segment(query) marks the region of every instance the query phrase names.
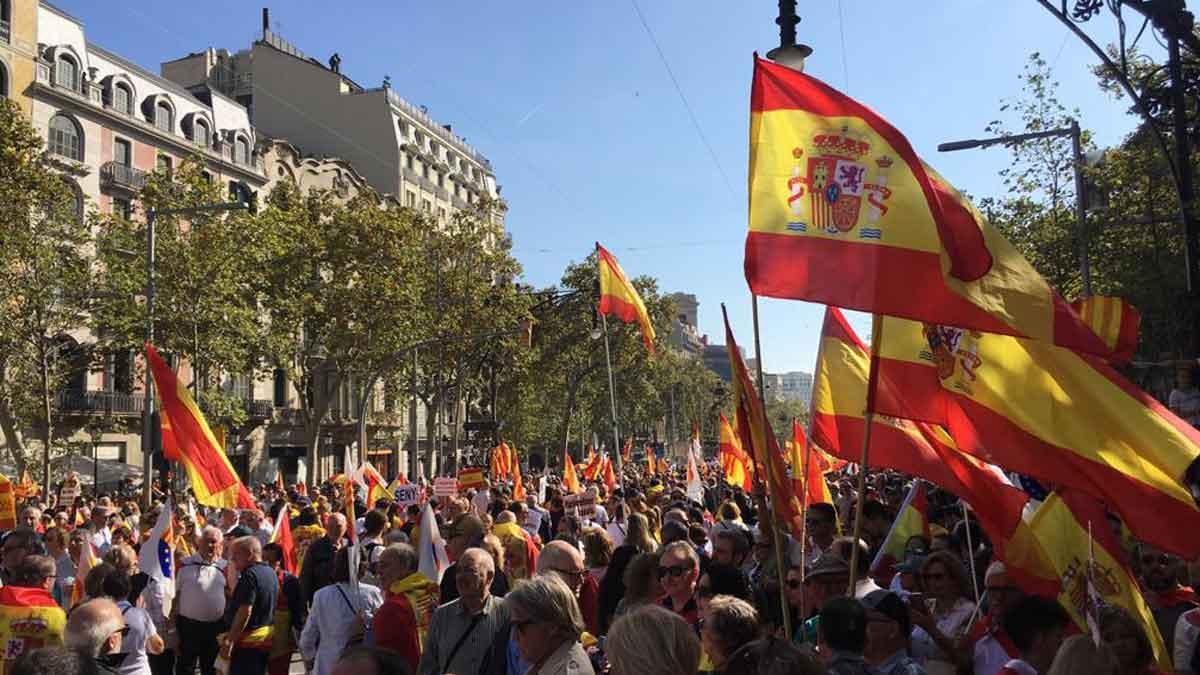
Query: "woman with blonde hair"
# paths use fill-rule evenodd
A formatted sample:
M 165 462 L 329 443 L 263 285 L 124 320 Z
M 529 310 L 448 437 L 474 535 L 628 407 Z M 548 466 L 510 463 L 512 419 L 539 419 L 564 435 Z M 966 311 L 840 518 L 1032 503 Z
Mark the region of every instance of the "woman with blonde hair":
M 634 513 L 629 516 L 628 523 L 628 531 L 626 536 L 625 545 L 632 546 L 642 553 L 653 553 L 657 548 L 657 544 L 651 536 L 651 525 L 646 515 L 641 513 Z
M 586 567 L 590 575 L 595 579 L 598 585 L 603 579 L 612 557 L 614 548 L 612 540 L 606 532 L 598 527 L 584 529 L 582 540 Z
M 912 621 L 918 628 L 913 631 L 913 656 L 925 659 L 925 667 L 929 675 L 952 675 L 956 671 L 952 655 L 955 651 L 955 642 L 963 635 L 976 606 L 970 599 L 973 595 L 971 581 L 962 562 L 950 551 L 934 551 L 921 563 L 918 581 L 925 603 L 924 607 L 910 606 Z
M 639 606 L 657 602 L 663 594 L 663 590 L 658 572 L 659 559 L 656 553 L 641 553 L 631 560 L 625 570 L 623 579 L 625 588 L 624 597 L 619 601 L 613 614 L 614 618 L 622 616 Z
M 699 667 L 701 647 L 692 627 L 674 612 L 655 605 L 646 605 L 618 620 L 611 629 L 605 643 L 605 650 L 613 675 L 694 675 Z
M 1049 670 L 1047 675 L 1115 675 L 1133 671 L 1119 671 L 1117 663 L 1112 651 L 1106 644 L 1096 646 L 1090 635 L 1075 635 L 1065 640 L 1059 649 Z

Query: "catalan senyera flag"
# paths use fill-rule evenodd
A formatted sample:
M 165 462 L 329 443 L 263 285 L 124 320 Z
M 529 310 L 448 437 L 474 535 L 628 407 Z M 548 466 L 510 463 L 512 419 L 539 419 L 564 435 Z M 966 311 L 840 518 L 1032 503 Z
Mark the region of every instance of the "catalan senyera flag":
M 626 323 L 637 322 L 640 327 L 645 344 L 651 353 L 655 353 L 654 341 L 656 336 L 653 325 L 646 308 L 640 296 L 621 268 L 615 257 L 597 242 L 596 249 L 599 265 L 600 300 L 599 305 L 599 313 L 613 316 Z
M 1137 347 L 1141 316 L 1136 308 L 1121 298 L 1101 296 L 1087 296 L 1073 302 L 1071 306 L 1089 328 L 1100 337 L 1112 352 L 1112 360 L 1121 362 L 1128 361 L 1133 355 Z
M 564 453 L 563 476 L 563 482 L 564 488 L 568 493 L 573 494 L 581 492 L 582 490 L 573 461 L 568 453 Z
M 870 567 L 871 574 L 877 578 L 889 578 L 896 563 L 903 561 L 906 543 L 914 536 L 923 536 L 928 542 L 930 535 L 927 498 L 924 485 L 921 480 L 916 480 L 907 494 L 887 535 Z
M 1030 524 L 1042 549 L 1053 565 L 1055 578 L 1059 583 L 1057 600 L 1068 612 L 1082 631 L 1087 631 L 1089 565 L 1092 586 L 1103 603 L 1121 607 L 1140 623 L 1151 644 L 1156 662 L 1163 672 L 1171 672 L 1171 660 L 1150 610 L 1145 602 L 1133 573 L 1122 561 L 1124 556 L 1108 524 L 1104 508 L 1097 500 L 1068 488 L 1051 494 L 1033 515 Z
M 1094 354 L 1105 354 L 1110 350 L 1023 257 L 954 188 L 921 161 L 905 137 L 874 111 L 813 77 L 756 57 L 751 98 L 749 188 L 750 214 L 744 264 L 749 287 L 756 295 L 799 300 L 1040 340 Z
M 720 435 L 719 442 L 721 463 L 726 482 L 731 485 L 741 488 L 748 493 L 752 491 L 753 463 L 743 449 L 739 435 L 735 432 L 726 416 L 721 412 L 720 417 Z
M 944 429 L 927 423 L 895 418 L 876 413 L 873 417 L 869 466 L 894 469 L 929 481 L 965 500 L 970 504 L 1000 558 L 1004 559 L 1010 542 L 1030 537 L 1021 515 L 1030 497 L 1010 482 L 1000 469 L 959 450 Z M 814 374 L 812 401 L 812 443 L 831 449 L 834 456 L 859 460 L 866 425 L 863 408 L 867 390 L 870 356 L 868 348 L 855 333 L 840 311 L 827 307 L 819 350 L 820 355 Z M 891 393 L 895 387 L 886 377 L 880 377 L 879 389 Z
M 207 506 L 226 508 L 256 508 L 254 501 L 237 475 L 187 388 L 181 385 L 176 376 L 151 344 L 147 343 L 145 349 L 161 408 L 160 416 L 162 431 L 163 452 L 167 459 L 184 465 L 197 501 Z
M 510 449 L 506 442 L 502 442 L 492 449 L 490 462 L 489 473 L 493 479 L 500 480 L 507 478 L 510 474 L 511 470 L 511 464 Z
M 17 498 L 24 499 L 33 496 L 37 496 L 41 494 L 40 486 L 32 480 L 27 469 L 21 472 L 20 480 L 14 487 L 14 493 Z
M 756 467 L 762 470 L 761 478 L 765 484 L 771 503 L 771 510 L 777 522 L 790 530 L 794 537 L 800 537 L 803 530 L 802 508 L 793 490 L 787 474 L 777 438 L 767 422 L 764 406 L 753 386 L 730 326 L 724 306 L 722 307 L 726 336 L 726 345 L 732 373 L 732 396 L 738 431 L 743 447 L 747 447 Z
M 519 459 L 516 447 L 512 445 L 510 456 L 510 464 L 513 487 L 512 493 L 513 501 L 525 502 L 527 496 L 521 473 Z
M 1200 512 L 1192 495 L 1197 493 L 1196 472 L 1200 470 L 1200 433 L 1121 376 L 1105 360 L 1041 342 L 886 317 L 881 325 L 879 379 L 892 385 L 879 388 L 876 409 L 882 413 L 942 425 L 960 449 L 1009 470 L 1102 498 L 1140 539 L 1191 560 L 1200 555 L 1200 539 L 1177 536 L 1180 529 L 1200 529 Z
M 584 479 L 590 481 L 594 481 L 598 479 L 603 466 L 603 460 L 608 456 L 606 452 L 602 453 L 593 451 L 589 456 L 589 460 L 582 472 Z

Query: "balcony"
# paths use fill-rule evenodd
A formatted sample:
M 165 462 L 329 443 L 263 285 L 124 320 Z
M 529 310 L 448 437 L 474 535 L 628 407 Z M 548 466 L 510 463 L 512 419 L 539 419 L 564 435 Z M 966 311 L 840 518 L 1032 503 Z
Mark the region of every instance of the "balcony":
M 0 20 L 0 42 L 11 43 L 11 25 L 9 21 L 5 20 Z
M 148 173 L 122 163 L 110 161 L 101 165 L 100 176 L 102 186 L 120 188 L 136 192 L 141 190 L 145 185 Z
M 274 404 L 272 400 L 264 400 L 255 399 L 244 401 L 245 410 L 251 419 L 272 419 L 274 411 Z
M 56 408 L 61 412 L 90 414 L 141 415 L 143 410 L 144 400 L 144 395 L 102 391 L 84 391 L 64 390 L 57 393 L 55 401 Z
M 471 205 L 465 200 L 453 193 L 450 198 L 451 205 L 456 209 L 461 210 L 467 210 L 471 208 Z

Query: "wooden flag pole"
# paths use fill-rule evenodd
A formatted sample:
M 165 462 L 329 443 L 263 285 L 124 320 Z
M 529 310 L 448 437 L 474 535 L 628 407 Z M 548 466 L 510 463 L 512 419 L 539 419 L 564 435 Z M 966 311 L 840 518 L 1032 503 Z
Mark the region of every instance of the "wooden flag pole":
M 971 524 L 967 507 L 966 501 L 960 498 L 960 504 L 962 509 L 964 521 L 964 528 L 967 546 L 969 551 L 969 562 L 972 584 L 976 606 L 980 606 L 981 600 L 975 558 L 975 551 L 971 533 Z
M 868 469 L 870 441 L 872 430 L 879 371 L 879 351 L 882 335 L 882 316 L 876 313 L 873 317 L 871 341 L 871 354 L 864 419 L 865 425 L 857 485 L 857 497 L 854 514 L 853 543 L 850 562 L 848 596 L 854 598 L 857 580 L 857 569 L 860 552 L 859 542 L 862 534 L 862 518 L 866 493 L 866 477 Z
M 773 549 L 775 553 L 784 632 L 790 638 L 792 632 L 790 612 L 787 611 L 788 603 L 786 589 L 786 569 L 784 563 L 784 557 L 778 530 L 771 511 L 767 504 L 765 488 L 763 490 L 762 507 L 764 512 L 760 519 L 760 530 L 764 525 L 770 529 Z M 766 418 L 765 392 L 760 339 L 757 295 L 752 292 L 752 310 L 758 395 L 764 418 L 765 433 L 773 433 Z M 765 482 L 756 470 L 755 476 L 757 485 L 763 486 Z M 764 467 L 764 471 L 770 472 L 771 457 L 767 457 Z M 764 453 L 771 452 L 766 448 L 762 448 Z
M 815 386 L 818 377 L 823 355 L 824 343 L 823 322 L 813 374 L 814 391 L 810 392 L 810 406 L 806 432 L 804 453 L 802 461 L 802 481 L 805 491 L 800 500 L 802 513 L 801 540 L 801 568 L 800 572 L 802 585 L 806 583 L 807 579 L 808 536 L 807 531 L 808 499 L 808 470 L 811 459 L 812 435 L 815 413 Z M 804 594 L 801 594 L 801 601 L 800 612 L 802 621 L 807 620 Z
M 615 448 L 617 448 L 616 457 L 616 469 L 618 485 L 623 491 L 623 461 L 620 450 L 621 437 L 619 433 L 614 378 L 611 365 L 611 361 L 606 314 L 601 313 L 602 327 L 605 350 L 607 372 L 609 384 L 611 409 Z

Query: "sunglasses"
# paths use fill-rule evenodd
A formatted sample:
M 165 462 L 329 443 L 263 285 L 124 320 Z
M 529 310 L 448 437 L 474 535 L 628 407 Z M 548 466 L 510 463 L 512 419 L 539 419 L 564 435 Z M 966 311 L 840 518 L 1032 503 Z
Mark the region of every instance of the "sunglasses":
M 658 574 L 660 579 L 669 575 L 672 578 L 680 578 L 691 571 L 691 566 L 671 566 L 667 567 L 659 567 Z

